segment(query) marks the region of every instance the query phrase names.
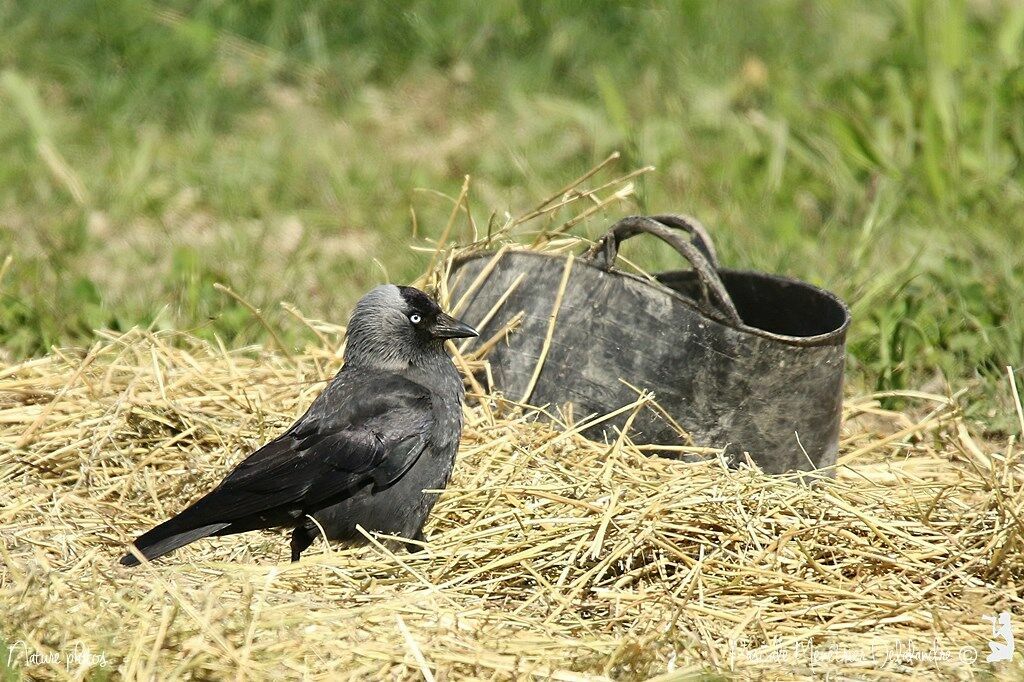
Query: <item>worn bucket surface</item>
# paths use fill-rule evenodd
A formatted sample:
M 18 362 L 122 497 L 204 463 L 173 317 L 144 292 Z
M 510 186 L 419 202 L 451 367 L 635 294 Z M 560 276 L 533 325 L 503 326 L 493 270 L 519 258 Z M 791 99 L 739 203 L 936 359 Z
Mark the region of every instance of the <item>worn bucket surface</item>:
M 636 401 L 639 390 L 653 393 L 656 402 L 632 414 L 628 411 L 583 431 L 597 439 L 627 426 L 636 443 L 724 447 L 733 456 L 745 451 L 767 472 L 830 467 L 835 461 L 841 410 L 845 335 L 850 320 L 847 306 L 832 294 L 797 280 L 766 274 L 714 268 L 713 296 L 708 296 L 707 267 L 715 255 L 705 234 L 695 270 L 663 273 L 653 281 L 617 270 L 593 257 L 570 258 L 533 251 L 506 251 L 493 264 L 494 253 L 474 254 L 455 261 L 449 285 L 454 302 L 468 292 L 460 316 L 471 324 L 481 324 L 479 337 L 469 348 L 485 342 L 521 312 L 521 324 L 488 354 L 494 386 L 510 399 L 560 407 L 568 404 L 577 423 L 590 415 L 603 415 Z M 728 301 L 728 306 L 711 303 L 715 297 Z

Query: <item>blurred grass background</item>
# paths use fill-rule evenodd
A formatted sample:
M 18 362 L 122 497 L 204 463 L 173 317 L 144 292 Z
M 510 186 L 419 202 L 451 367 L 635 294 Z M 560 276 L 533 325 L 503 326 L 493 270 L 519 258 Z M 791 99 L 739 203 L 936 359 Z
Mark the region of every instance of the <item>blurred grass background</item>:
M 437 237 L 452 204 L 417 187 L 456 195 L 466 174 L 472 175 L 475 218 L 484 225 L 492 211 L 522 211 L 619 149 L 623 171 L 652 163 L 658 170 L 641 178 L 636 205 L 620 212 L 689 212 L 701 218 L 714 232 L 725 264 L 798 276 L 842 294 L 854 308 L 849 377 L 857 389 L 970 388 L 969 410 L 993 431 L 1014 430 L 1004 366 L 1024 362 L 1024 248 L 1024 3 L 998 0 L 767 2 L 339 2 L 67 0 L 56 4 L 0 0 L 0 256 L 14 256 L 0 283 L 0 347 L 9 360 L 44 353 L 53 345 L 87 343 L 94 328 L 177 327 L 236 345 L 264 339 L 265 332 L 246 309 L 211 286 L 220 281 L 265 310 L 289 344 L 308 340 L 276 305 L 289 300 L 310 316 L 344 322 L 350 303 L 385 274 L 400 282 L 421 271 L 428 257 L 410 251 L 413 209 L 423 237 Z M 639 248 L 651 267 L 675 265 L 663 251 Z M 577 229 L 596 236 L 609 224 L 601 218 Z

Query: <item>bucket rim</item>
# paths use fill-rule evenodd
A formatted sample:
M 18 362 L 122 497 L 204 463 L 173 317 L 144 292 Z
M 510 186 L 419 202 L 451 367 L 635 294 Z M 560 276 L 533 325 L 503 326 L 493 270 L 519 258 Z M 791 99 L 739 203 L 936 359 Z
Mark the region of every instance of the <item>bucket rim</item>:
M 665 294 L 695 311 L 705 320 L 723 327 L 751 334 L 786 345 L 798 347 L 808 347 L 832 345 L 837 340 L 841 342 L 849 328 L 852 320 L 851 310 L 845 301 L 832 292 L 799 279 L 782 275 L 751 270 L 741 270 L 722 267 L 716 269 L 724 274 L 754 277 L 771 280 L 775 283 L 799 287 L 836 305 L 842 315 L 842 323 L 831 331 L 811 336 L 798 336 L 776 333 L 746 324 L 734 325 L 723 320 L 708 316 L 690 299 L 653 278 L 663 275 L 671 275 L 693 272 L 689 270 L 672 270 L 654 273 L 651 280 L 614 267 L 610 270 L 599 267 L 584 258 L 576 258 L 575 263 L 606 274 L 613 273 L 646 285 Z M 505 250 L 478 250 L 453 257 L 449 277 L 459 268 L 470 261 L 487 257 L 517 255 L 563 261 L 568 257 L 562 254 L 523 249 L 510 248 Z

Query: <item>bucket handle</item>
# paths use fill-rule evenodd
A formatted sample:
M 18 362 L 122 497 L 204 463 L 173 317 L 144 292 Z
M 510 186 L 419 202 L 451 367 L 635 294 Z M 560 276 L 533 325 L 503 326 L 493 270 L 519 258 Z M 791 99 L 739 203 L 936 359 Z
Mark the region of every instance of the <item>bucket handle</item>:
M 700 222 L 690 217 L 674 215 L 628 216 L 615 223 L 609 230 L 585 255 L 596 266 L 609 271 L 614 264 L 622 241 L 641 233 L 648 233 L 666 242 L 690 263 L 700 283 L 704 299 L 713 310 L 723 316 L 728 323 L 734 326 L 742 326 L 742 321 L 728 293 L 717 272 L 718 265 L 717 256 L 710 236 Z M 709 292 L 713 293 L 718 305 L 711 304 Z M 683 239 L 678 231 L 690 234 L 690 239 Z

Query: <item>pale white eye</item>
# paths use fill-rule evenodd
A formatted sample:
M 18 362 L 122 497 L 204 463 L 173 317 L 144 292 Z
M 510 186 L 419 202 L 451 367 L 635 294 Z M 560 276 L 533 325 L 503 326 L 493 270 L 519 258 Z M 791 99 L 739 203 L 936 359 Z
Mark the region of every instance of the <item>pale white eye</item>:
M 421 316 L 419 314 L 413 313 L 409 318 L 411 323 L 415 325 L 415 324 L 419 324 L 422 320 Z

